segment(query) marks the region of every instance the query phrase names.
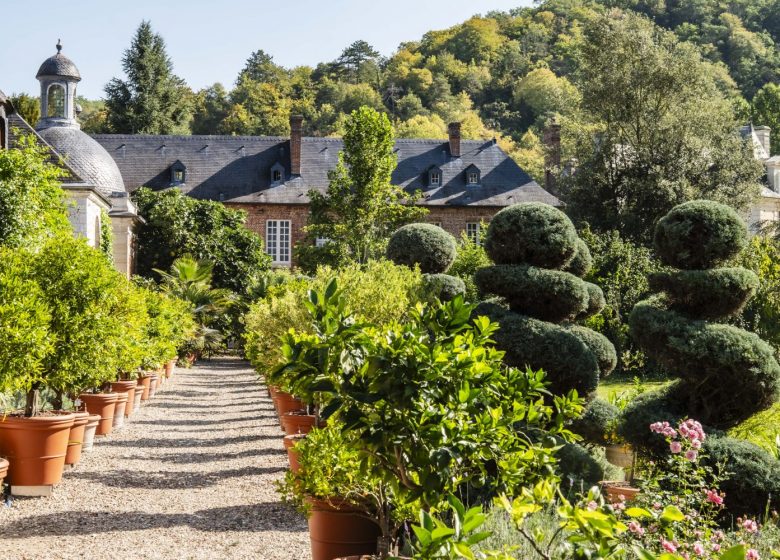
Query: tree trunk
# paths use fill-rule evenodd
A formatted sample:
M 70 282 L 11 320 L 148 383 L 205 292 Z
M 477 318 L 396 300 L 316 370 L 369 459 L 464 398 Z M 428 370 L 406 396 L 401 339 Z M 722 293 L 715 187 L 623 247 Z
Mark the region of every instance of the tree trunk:
M 63 391 L 57 391 L 54 398 L 52 402 L 52 405 L 55 410 L 62 410 L 63 408 L 63 395 L 64 397 Z
M 36 383 L 31 390 L 27 392 L 26 396 L 25 413 L 25 417 L 32 417 L 38 414 L 40 410 L 39 395 L 38 385 Z

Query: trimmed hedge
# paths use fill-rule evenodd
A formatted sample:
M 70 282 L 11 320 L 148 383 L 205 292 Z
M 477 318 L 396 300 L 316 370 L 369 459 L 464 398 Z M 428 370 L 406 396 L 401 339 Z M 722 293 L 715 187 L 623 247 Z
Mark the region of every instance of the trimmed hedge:
M 561 269 L 571 261 L 577 250 L 577 236 L 575 228 L 569 218 L 562 211 L 543 203 L 524 203 L 510 206 L 497 213 L 491 221 L 487 231 L 485 245 L 486 252 L 496 264 L 526 264 L 543 268 Z
M 464 297 L 466 293 L 466 285 L 462 279 L 448 274 L 424 274 L 422 278 L 422 288 L 425 295 L 431 299 L 436 298 L 442 301 L 450 301 L 459 295 Z
M 520 265 L 497 265 L 480 269 L 475 274 L 475 282 L 481 292 L 499 294 L 504 297 L 512 311 L 542 320 L 556 323 L 573 319 L 587 310 L 590 299 L 585 282 L 569 273 Z
M 589 249 L 583 240 L 578 237 L 576 244 L 576 251 L 573 257 L 567 265 L 562 269 L 566 272 L 573 274 L 578 277 L 582 278 L 589 272 L 593 265 L 593 259 Z
M 401 227 L 394 232 L 389 240 L 386 252 L 388 258 L 397 264 L 412 267 L 419 265 L 421 272 L 432 274 L 445 273 L 456 259 L 457 247 L 454 237 L 439 227 L 432 224 L 422 223 L 413 223 Z
M 736 256 L 746 246 L 747 240 L 745 223 L 735 210 L 723 204 L 705 200 L 696 200 L 676 206 L 657 223 L 655 232 L 654 243 L 657 254 L 664 264 L 681 269 L 707 269 L 721 264 Z
M 596 359 L 599 367 L 600 376 L 606 376 L 613 371 L 617 364 L 617 354 L 614 345 L 604 335 L 585 327 L 577 325 L 572 325 L 568 327 L 570 332 L 579 338 L 582 342 L 586 344 Z
M 588 295 L 588 302 L 586 310 L 584 312 L 577 316 L 577 319 L 585 319 L 597 314 L 603 310 L 606 305 L 606 300 L 603 292 L 599 286 L 589 282 L 584 282 Z
M 724 319 L 741 312 L 748 300 L 754 296 L 759 284 L 758 278 L 753 272 L 743 268 L 719 268 L 710 270 L 683 270 L 654 273 L 649 276 L 649 284 L 652 290 L 664 292 L 669 300 L 670 308 L 692 318 L 713 320 Z
M 605 438 L 610 429 L 610 424 L 616 421 L 620 415 L 620 410 L 615 406 L 603 399 L 599 398 L 594 398 L 587 405 L 582 415 L 571 424 L 571 430 L 580 435 L 588 442 L 602 446 L 605 442 Z

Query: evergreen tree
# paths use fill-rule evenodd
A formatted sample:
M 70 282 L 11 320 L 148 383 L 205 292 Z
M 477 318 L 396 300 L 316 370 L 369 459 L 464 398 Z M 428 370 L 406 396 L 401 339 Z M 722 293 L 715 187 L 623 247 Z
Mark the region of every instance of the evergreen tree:
M 345 124 L 344 149 L 340 152 L 337 167 L 329 173 L 330 182 L 326 194 L 310 190 L 311 212 L 304 246 L 297 247 L 300 265 L 310 270 L 323 263 L 338 265 L 351 261 L 363 263 L 370 259 L 383 255 L 387 241 L 394 230 L 402 225 L 420 219 L 428 210 L 414 205 L 420 194 L 411 194 L 391 183 L 391 175 L 397 164 L 397 157 L 394 151 L 393 129 L 387 115 L 367 107 L 361 107 L 351 113 Z M 317 238 L 329 240 L 321 247 L 313 246 Z
M 755 125 L 762 125 L 770 127 L 772 133 L 770 137 L 771 145 L 771 155 L 780 154 L 780 84 L 768 83 L 757 92 L 752 102 L 752 118 Z
M 130 48 L 125 51 L 122 64 L 127 80 L 114 78 L 105 86 L 108 129 L 115 133 L 148 134 L 166 134 L 187 133 L 191 114 L 192 94 L 182 79 L 173 74 L 173 65 L 166 51 L 164 40 L 160 35 L 153 32 L 150 22 L 142 21 L 132 41 Z

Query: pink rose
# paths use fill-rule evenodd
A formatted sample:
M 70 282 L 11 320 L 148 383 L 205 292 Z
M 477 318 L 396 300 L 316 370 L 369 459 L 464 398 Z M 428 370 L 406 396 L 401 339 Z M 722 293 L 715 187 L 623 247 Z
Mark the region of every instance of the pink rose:
M 643 535 L 645 531 L 638 522 L 635 521 L 631 521 L 628 525 L 628 527 L 629 531 L 638 535 L 638 536 L 642 536 Z
M 594 510 L 598 509 L 598 504 L 594 501 L 590 501 L 587 505 L 587 509 L 591 511 L 596 511 Z
M 701 441 L 697 439 L 695 439 L 691 441 L 691 444 L 692 448 L 697 450 L 701 448 Z
M 748 533 L 756 533 L 758 530 L 758 526 L 756 522 L 751 519 L 747 519 L 743 521 L 742 526 Z
M 707 494 L 706 500 L 716 505 L 723 505 L 723 497 L 715 490 L 706 490 L 706 496 Z
M 748 549 L 746 555 L 746 560 L 760 560 L 760 557 L 758 552 L 754 549 Z
M 712 550 L 715 552 L 719 552 L 721 548 L 720 544 L 716 543 L 715 542 L 712 546 Z
M 662 546 L 667 552 L 671 553 L 675 553 L 677 549 L 677 547 L 671 542 L 664 539 L 662 539 L 662 543 L 661 541 Z
M 697 459 L 698 453 L 696 450 L 692 449 L 688 450 L 685 454 L 686 459 L 690 461 L 694 461 Z
M 674 441 L 670 443 L 670 448 L 671 452 L 676 454 L 681 452 L 682 448 L 682 447 L 681 443 L 677 441 Z
M 698 542 L 694 544 L 693 549 L 694 553 L 698 556 L 703 556 L 705 552 L 705 548 L 704 547 L 701 543 Z

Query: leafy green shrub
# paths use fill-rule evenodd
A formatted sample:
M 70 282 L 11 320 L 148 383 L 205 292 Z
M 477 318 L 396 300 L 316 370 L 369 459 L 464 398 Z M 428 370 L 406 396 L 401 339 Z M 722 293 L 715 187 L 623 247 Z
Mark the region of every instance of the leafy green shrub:
M 572 423 L 571 430 L 584 438 L 587 442 L 600 445 L 606 442 L 613 425 L 616 424 L 617 420 L 620 415 L 620 410 L 609 402 L 599 398 L 594 398 L 586 405 L 585 410 L 581 416 Z
M 673 401 L 682 404 L 684 412 L 714 427 L 727 428 L 774 402 L 780 389 L 780 365 L 776 362 L 774 349 L 755 334 L 730 325 L 708 322 L 704 319 L 725 318 L 738 311 L 755 289 L 755 277 L 748 270 L 731 268 L 699 271 L 686 271 L 655 275 L 651 279 L 655 286 L 664 288 L 666 292 L 638 303 L 630 315 L 629 322 L 632 336 L 645 351 L 683 380 L 674 387 L 678 394 Z M 744 244 L 746 233 L 744 224 L 730 208 L 710 202 L 700 204 L 688 203 L 674 209 L 659 222 L 658 249 L 665 264 L 707 265 L 733 257 Z M 714 226 L 723 226 L 726 232 L 711 232 Z M 686 253 L 687 243 L 694 243 L 693 249 Z M 742 227 L 740 237 L 734 232 Z M 700 288 L 707 292 L 697 293 Z
M 146 299 L 143 290 L 130 281 L 122 279 L 116 287 L 116 296 L 114 312 L 124 318 L 123 332 L 121 337 L 115 340 L 115 348 L 106 348 L 106 352 L 114 352 L 116 357 L 116 368 L 121 378 L 133 378 L 142 364 L 146 352 L 148 323 L 149 319 Z
M 659 221 L 655 228 L 654 245 L 657 253 L 664 264 L 681 269 L 709 269 L 726 262 L 740 253 L 747 243 L 745 223 L 735 210 L 728 206 L 713 201 L 703 200 L 694 200 L 675 207 Z
M 737 325 L 756 333 L 771 344 L 776 349 L 780 348 L 780 240 L 759 236 L 753 236 L 747 248 L 740 256 L 738 263 L 756 274 L 759 280 L 755 296 L 749 300 L 742 313 L 732 321 Z
M 605 300 L 599 288 L 564 270 L 576 258 L 573 270 L 585 274 L 589 265 L 589 251 L 578 237 L 569 219 L 557 209 L 540 203 L 527 203 L 508 207 L 495 216 L 488 229 L 485 245 L 488 254 L 497 264 L 479 269 L 473 278 L 481 293 L 499 295 L 508 305 L 510 312 L 493 303 L 481 304 L 476 313 L 485 313 L 502 326 L 495 336 L 498 347 L 505 351 L 505 361 L 510 366 L 540 368 L 548 373 L 553 393 L 564 393 L 573 388 L 585 396 L 595 390 L 600 376 L 611 372 L 617 361 L 614 348 L 605 337 L 584 327 L 570 328 L 567 323 L 599 312 Z
M 152 289 L 142 288 L 146 303 L 148 318 L 146 325 L 146 342 L 141 366 L 147 370 L 153 370 L 163 366 L 167 362 L 177 357 L 179 346 L 192 336 L 197 329 L 193 318 L 193 310 L 190 303 L 180 299 Z
M 589 450 L 582 446 L 574 443 L 569 443 L 562 446 L 557 453 L 558 462 L 558 468 L 562 478 L 575 493 L 591 487 L 605 479 L 605 461 L 600 462 L 593 456 Z
M 457 277 L 446 274 L 424 274 L 422 278 L 422 292 L 428 301 L 432 302 L 435 298 L 444 301 L 449 301 L 458 296 L 464 297 L 466 293 L 466 286 L 463 280 Z
M 593 265 L 593 258 L 589 249 L 584 240 L 578 237 L 576 244 L 576 251 L 573 257 L 569 262 L 562 270 L 563 270 L 581 278 L 585 276 L 591 269 Z
M 403 226 L 395 231 L 390 238 L 387 248 L 387 257 L 397 264 L 412 267 L 418 265 L 421 272 L 429 274 L 438 274 L 447 272 L 455 258 L 457 249 L 455 239 L 440 227 L 432 224 L 422 223 L 414 223 Z
M 490 222 L 485 243 L 486 252 L 496 264 L 526 264 L 543 268 L 561 269 L 571 261 L 577 251 L 577 232 L 567 216 L 553 207 L 543 203 L 525 203 L 510 206 L 498 212 Z
M 114 264 L 113 248 L 113 232 L 111 219 L 108 213 L 105 209 L 101 209 L 100 226 L 100 232 L 99 247 L 109 262 L 109 263 Z
M 491 265 L 492 263 L 485 250 L 482 244 L 477 243 L 463 232 L 458 243 L 457 254 L 455 260 L 449 269 L 448 273 L 459 278 L 464 282 L 466 289 L 465 296 L 465 300 L 471 302 L 479 301 L 480 297 L 477 287 L 474 281 L 474 275 L 478 269 Z M 485 232 L 488 227 L 480 228 L 480 232 Z

